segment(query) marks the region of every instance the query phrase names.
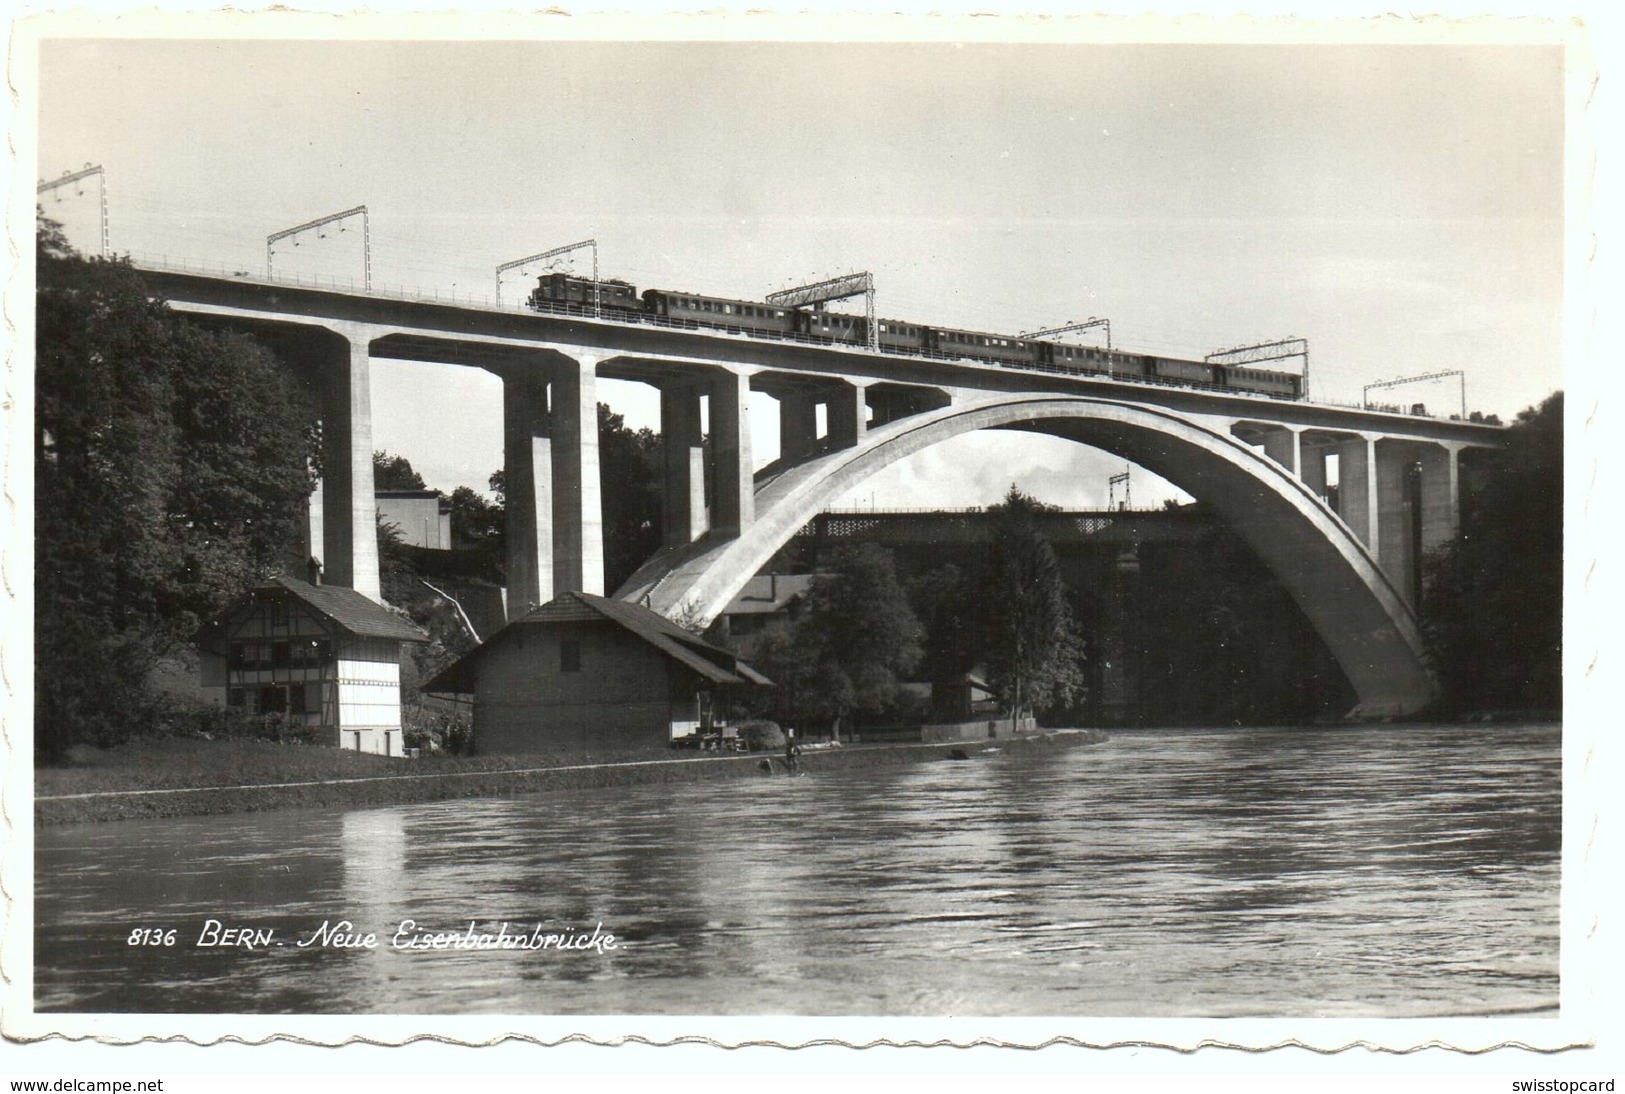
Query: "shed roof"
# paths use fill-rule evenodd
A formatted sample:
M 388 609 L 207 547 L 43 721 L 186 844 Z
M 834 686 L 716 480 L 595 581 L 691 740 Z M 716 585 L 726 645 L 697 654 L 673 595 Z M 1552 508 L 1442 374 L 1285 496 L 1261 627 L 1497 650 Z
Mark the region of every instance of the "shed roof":
M 702 677 L 715 683 L 771 685 L 771 681 L 729 651 L 702 640 L 653 610 L 633 603 L 579 592 L 567 592 L 517 619 L 424 684 L 422 690 L 433 693 L 472 693 L 474 689 L 474 669 L 481 656 L 520 628 L 602 622 L 608 622 L 625 629 Z

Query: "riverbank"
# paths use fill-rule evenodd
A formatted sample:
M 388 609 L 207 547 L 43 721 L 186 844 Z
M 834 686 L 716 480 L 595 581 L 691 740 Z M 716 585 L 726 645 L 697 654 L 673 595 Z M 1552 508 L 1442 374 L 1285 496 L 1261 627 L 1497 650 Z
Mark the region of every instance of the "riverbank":
M 38 769 L 35 780 L 35 822 L 38 826 L 300 808 L 357 808 L 461 798 L 517 795 L 549 790 L 767 777 L 764 762 L 782 777 L 783 757 L 773 753 L 698 756 L 657 750 L 621 754 L 390 759 L 334 749 L 250 741 L 213 741 L 177 738 L 134 743 L 84 757 L 78 765 Z M 861 744 L 804 753 L 801 764 L 808 774 L 857 767 L 884 767 L 947 759 L 955 745 L 933 744 Z M 997 742 L 997 748 L 1010 754 L 1097 744 L 1107 736 L 1094 730 L 1065 730 Z M 979 755 L 976 743 L 956 746 L 972 757 Z

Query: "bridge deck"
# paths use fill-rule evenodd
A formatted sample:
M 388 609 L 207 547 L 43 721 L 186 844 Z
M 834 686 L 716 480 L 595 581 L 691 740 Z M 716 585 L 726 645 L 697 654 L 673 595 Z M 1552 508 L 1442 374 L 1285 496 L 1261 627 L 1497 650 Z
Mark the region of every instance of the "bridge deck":
M 491 368 L 512 362 L 527 349 L 551 348 L 597 355 L 603 377 L 656 382 L 685 366 L 734 368 L 741 371 L 994 392 L 1051 392 L 1130 400 L 1185 412 L 1346 433 L 1367 432 L 1414 439 L 1496 446 L 1502 429 L 1498 425 L 1419 416 L 1324 402 L 1288 401 L 1261 395 L 1146 379 L 1130 380 L 919 353 L 872 351 L 862 346 L 730 332 L 653 318 L 602 318 L 354 291 L 140 266 L 148 282 L 177 309 L 262 324 L 321 325 L 324 320 L 378 328 L 371 352 L 380 357 Z

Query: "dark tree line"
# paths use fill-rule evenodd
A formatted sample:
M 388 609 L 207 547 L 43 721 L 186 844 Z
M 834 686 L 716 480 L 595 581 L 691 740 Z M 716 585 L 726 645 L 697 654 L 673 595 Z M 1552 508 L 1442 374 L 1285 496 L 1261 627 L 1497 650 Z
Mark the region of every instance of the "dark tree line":
M 1460 532 L 1451 544 L 1427 558 L 1422 617 L 1444 694 L 1442 709 L 1451 714 L 1497 711 L 1560 712 L 1562 703 L 1563 397 L 1559 392 L 1537 407 L 1523 411 L 1508 430 L 1506 450 L 1488 454 L 1464 479 Z
M 79 258 L 55 225 L 41 219 L 37 238 L 35 484 L 36 548 L 36 743 L 42 757 L 57 757 L 77 742 L 113 743 L 150 726 L 160 709 L 147 683 L 154 666 L 183 648 L 201 621 L 268 574 L 299 565 L 315 438 L 311 402 L 305 387 L 271 354 L 244 338 L 191 326 L 156 301 L 127 262 Z

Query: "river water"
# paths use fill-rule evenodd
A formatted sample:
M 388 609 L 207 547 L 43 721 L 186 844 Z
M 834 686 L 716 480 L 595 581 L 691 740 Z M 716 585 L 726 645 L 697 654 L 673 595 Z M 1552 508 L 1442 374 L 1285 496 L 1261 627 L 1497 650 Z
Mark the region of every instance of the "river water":
M 652 1013 L 1162 1016 L 1405 1016 L 1556 1013 L 1561 780 L 1557 727 L 1403 727 L 1119 732 L 1107 744 L 868 770 L 812 771 L 804 778 L 574 791 L 352 811 L 298 811 L 47 828 L 36 833 L 36 1008 L 43 1011 L 602 1014 Z M 587 949 L 393 949 L 402 920 L 424 931 L 517 936 L 599 934 Z M 210 924 L 273 932 L 259 949 L 211 946 Z M 333 936 L 298 945 L 342 920 L 376 936 L 375 948 L 341 948 Z M 174 928 L 173 945 L 129 946 L 132 930 Z

